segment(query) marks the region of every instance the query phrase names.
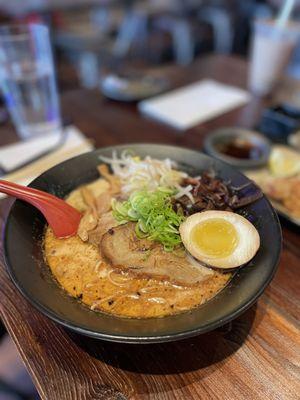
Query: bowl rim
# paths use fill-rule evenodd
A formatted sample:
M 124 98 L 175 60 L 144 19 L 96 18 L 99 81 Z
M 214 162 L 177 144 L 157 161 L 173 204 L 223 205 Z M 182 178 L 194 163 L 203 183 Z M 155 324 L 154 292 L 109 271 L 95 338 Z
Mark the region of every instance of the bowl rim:
M 276 213 L 269 200 L 263 196 L 274 220 L 275 225 L 277 229 L 279 244 L 274 258 L 276 261 L 273 265 L 272 270 L 256 292 L 248 301 L 244 302 L 242 306 L 238 306 L 235 311 L 231 312 L 223 318 L 198 327 L 194 329 L 184 330 L 175 333 L 162 335 L 141 335 L 143 336 L 134 335 L 110 334 L 101 332 L 88 328 L 84 328 L 68 320 L 57 316 L 55 312 L 36 301 L 22 286 L 12 271 L 8 257 L 7 244 L 8 244 L 7 233 L 9 222 L 15 201 L 13 202 L 7 215 L 2 233 L 2 239 L 4 252 L 4 259 L 7 272 L 14 284 L 23 296 L 40 312 L 62 326 L 76 333 L 94 338 L 113 342 L 139 344 L 156 343 L 166 342 L 184 339 L 208 332 L 226 324 L 239 316 L 255 303 L 262 294 L 273 278 L 278 268 L 282 246 L 282 232 L 277 213 Z M 168 148 L 170 151 L 175 148 L 196 152 L 195 150 L 180 146 L 149 143 L 129 143 L 98 148 L 91 152 L 95 154 L 100 151 L 111 151 L 132 146 L 137 147 L 154 146 Z M 44 173 L 48 173 L 52 170 L 87 154 L 87 153 L 70 158 L 45 171 L 32 181 L 28 186 L 32 186 Z M 234 167 L 221 160 L 220 161 L 232 169 Z M 236 171 L 237 174 L 244 176 L 240 171 Z M 186 311 L 190 313 L 193 309 Z M 167 316 L 163 318 L 173 317 Z M 121 317 L 114 317 L 118 319 Z

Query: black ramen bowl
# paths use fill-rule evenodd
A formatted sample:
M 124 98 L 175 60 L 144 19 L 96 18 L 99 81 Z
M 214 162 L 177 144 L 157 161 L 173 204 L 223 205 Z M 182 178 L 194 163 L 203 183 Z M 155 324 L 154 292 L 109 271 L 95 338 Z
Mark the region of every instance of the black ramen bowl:
M 277 216 L 268 200 L 264 197 L 245 210 L 258 230 L 261 238 L 261 246 L 254 259 L 247 265 L 237 271 L 228 285 L 207 303 L 184 313 L 162 318 L 142 319 L 121 318 L 99 312 L 94 312 L 74 298 L 66 294 L 53 278 L 43 258 L 43 237 L 45 221 L 39 211 L 30 205 L 18 200 L 13 205 L 7 220 L 4 235 L 5 260 L 10 277 L 21 292 L 37 309 L 50 318 L 75 332 L 97 338 L 111 341 L 133 343 L 144 343 L 172 341 L 199 334 L 212 330 L 230 321 L 242 313 L 256 301 L 270 282 L 276 270 L 281 250 L 281 231 Z M 98 177 L 96 167 L 99 163 L 99 155 L 111 156 L 113 149 L 119 153 L 126 149 L 132 150 L 138 155 L 143 157 L 147 155 L 160 159 L 169 157 L 178 162 L 180 168 L 192 175 L 199 175 L 203 170 L 214 169 L 223 180 L 230 180 L 236 187 L 245 183 L 249 180 L 230 166 L 222 162 L 195 151 L 177 147 L 147 144 L 131 144 L 100 149 L 74 158 L 58 165 L 44 173 L 32 182 L 29 186 L 63 197 L 80 185 L 90 182 Z

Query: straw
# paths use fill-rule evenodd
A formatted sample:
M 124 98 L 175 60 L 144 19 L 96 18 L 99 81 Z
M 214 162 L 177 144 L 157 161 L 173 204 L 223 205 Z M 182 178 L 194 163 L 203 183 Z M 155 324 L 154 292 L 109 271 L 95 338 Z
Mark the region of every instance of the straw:
M 283 29 L 286 25 L 290 17 L 292 11 L 295 4 L 295 0 L 286 0 L 283 5 L 276 20 L 275 26 L 280 29 Z

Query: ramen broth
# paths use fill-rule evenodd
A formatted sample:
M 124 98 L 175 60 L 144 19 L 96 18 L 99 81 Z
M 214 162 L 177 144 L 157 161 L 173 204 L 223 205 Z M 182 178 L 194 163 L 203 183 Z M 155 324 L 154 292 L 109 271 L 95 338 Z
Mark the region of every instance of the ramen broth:
M 205 302 L 214 296 L 224 287 L 231 278 L 232 274 L 215 271 L 207 280 L 188 287 L 157 279 L 134 276 L 126 271 L 115 270 L 102 259 L 98 247 L 83 241 L 77 236 L 64 239 L 59 239 L 55 237 L 50 227 L 48 227 L 45 234 L 44 248 L 46 261 L 59 284 L 70 295 L 78 299 L 93 310 L 97 310 L 123 317 L 142 318 L 161 317 L 189 310 Z M 68 195 L 67 202 L 83 212 L 86 207 L 79 188 Z M 108 189 L 108 184 L 105 180 L 100 179 L 86 186 L 97 196 Z

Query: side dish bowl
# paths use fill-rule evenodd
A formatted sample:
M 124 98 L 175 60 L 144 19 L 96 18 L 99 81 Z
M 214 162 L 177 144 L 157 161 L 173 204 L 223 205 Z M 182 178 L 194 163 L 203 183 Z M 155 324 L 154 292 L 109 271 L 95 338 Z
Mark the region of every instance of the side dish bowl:
M 20 201 L 14 202 L 7 220 L 4 232 L 4 241 L 5 259 L 9 275 L 19 290 L 37 309 L 50 318 L 75 332 L 104 340 L 132 343 L 145 343 L 171 341 L 203 333 L 216 328 L 237 317 L 255 302 L 270 282 L 276 271 L 281 249 L 281 231 L 277 216 L 268 200 L 264 197 L 245 209 L 260 234 L 261 244 L 259 251 L 250 263 L 237 271 L 227 286 L 208 302 L 187 312 L 162 318 L 142 319 L 121 318 L 99 312 L 93 312 L 63 291 L 52 277 L 43 257 L 43 237 L 45 226 L 45 221 L 41 214 L 33 207 Z M 89 182 L 97 178 L 96 167 L 99 163 L 99 156 L 111 156 L 113 150 L 119 154 L 127 148 L 142 157 L 149 155 L 154 158 L 161 159 L 170 157 L 179 164 L 179 168 L 193 175 L 198 175 L 205 170 L 213 169 L 219 177 L 226 181 L 230 180 L 235 187 L 249 182 L 247 178 L 235 169 L 219 160 L 214 159 L 198 152 L 178 147 L 149 144 L 131 144 L 104 148 L 71 159 L 47 171 L 32 182 L 30 186 L 53 194 L 62 198 L 78 186 Z
M 241 128 L 233 127 L 224 128 L 218 129 L 210 133 L 206 138 L 204 142 L 204 149 L 207 154 L 230 164 L 231 165 L 241 169 L 257 168 L 267 164 L 271 149 L 271 145 L 268 139 L 259 133 L 257 132 Z M 256 157 L 252 159 L 250 158 L 239 158 L 223 153 L 221 148 L 237 140 L 244 142 L 253 147 L 256 151 Z

